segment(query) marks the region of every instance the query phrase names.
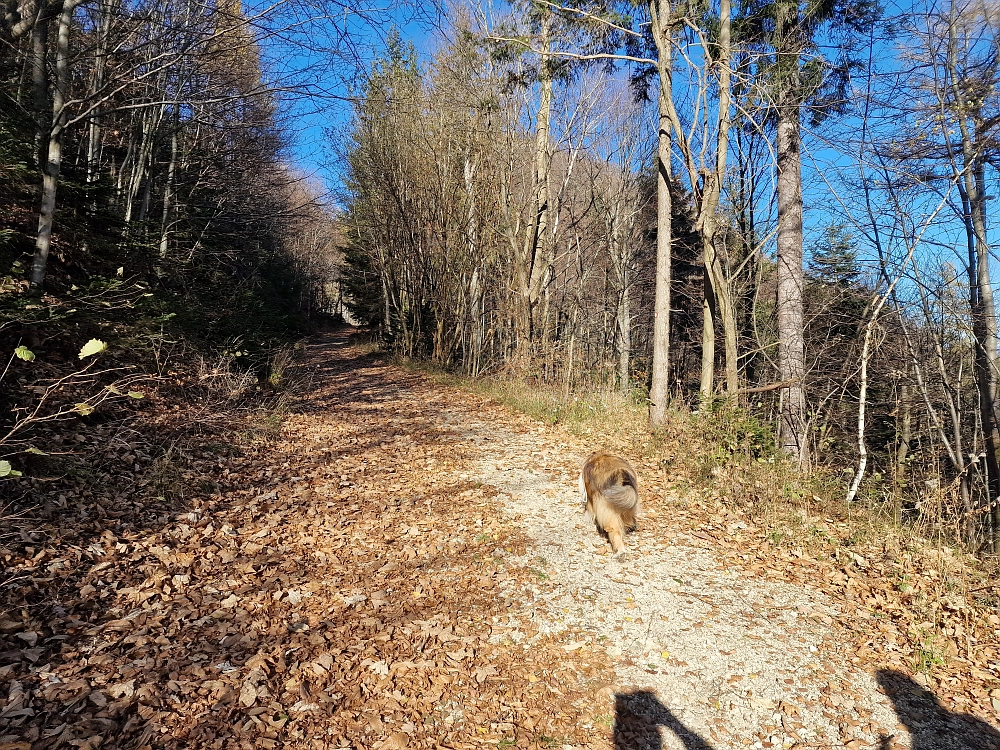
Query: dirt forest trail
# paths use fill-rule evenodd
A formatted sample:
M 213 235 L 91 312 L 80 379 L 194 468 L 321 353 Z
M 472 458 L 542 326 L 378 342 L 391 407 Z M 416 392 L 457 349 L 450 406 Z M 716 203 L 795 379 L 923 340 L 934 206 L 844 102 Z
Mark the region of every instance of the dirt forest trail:
M 580 511 L 576 471 L 594 444 L 371 357 L 340 331 L 311 339 L 297 367 L 301 385 L 277 440 L 238 458 L 218 460 L 220 490 L 156 527 L 103 538 L 101 556 L 80 583 L 82 599 L 103 602 L 98 624 L 67 616 L 49 631 L 12 634 L 28 652 L 0 710 L 0 750 L 35 750 L 48 747 L 209 748 L 616 748 L 861 748 L 933 750 L 1000 747 L 1000 733 L 984 722 L 946 710 L 918 683 L 900 672 L 859 661 L 838 625 L 839 605 L 817 588 L 775 581 L 720 554 L 720 539 L 747 526 L 734 516 L 708 527 L 666 489 L 659 471 L 639 465 L 644 514 L 624 556 L 614 557 Z
M 435 433 L 456 448 L 443 458 L 428 456 L 424 477 L 438 485 L 485 488 L 502 515 L 487 522 L 514 526 L 527 546 L 520 556 L 477 535 L 487 548 L 473 557 L 491 557 L 489 567 L 507 564 L 522 575 L 500 572 L 499 594 L 506 604 L 504 617 L 492 617 L 490 640 L 531 657 L 534 640 L 556 641 L 568 665 L 580 650 L 597 657 L 611 683 L 591 690 L 598 717 L 612 718 L 614 747 L 837 747 L 958 747 L 989 746 L 1000 738 L 988 728 L 935 715 L 918 685 L 899 675 L 883 672 L 881 690 L 876 677 L 842 660 L 841 636 L 827 625 L 835 614 L 825 596 L 806 588 L 770 582 L 720 564 L 697 537 L 670 524 L 671 498 L 646 498 L 648 510 L 624 557 L 610 556 L 606 545 L 581 513 L 575 481 L 581 460 L 596 447 L 505 412 L 481 399 L 427 383 L 379 364 L 345 373 L 348 378 L 370 379 L 358 392 L 390 424 Z M 608 744 L 600 722 L 581 720 L 577 729 L 594 729 L 586 744 L 596 747 Z M 918 722 L 902 723 L 885 692 L 896 695 L 905 721 L 908 700 L 920 715 Z M 585 694 L 595 684 L 591 676 L 573 686 Z M 490 663 L 474 661 L 463 666 L 468 675 Z M 566 689 L 563 679 L 551 679 L 550 690 Z M 553 747 L 559 737 L 544 735 Z M 322 352 L 330 340 L 316 344 Z

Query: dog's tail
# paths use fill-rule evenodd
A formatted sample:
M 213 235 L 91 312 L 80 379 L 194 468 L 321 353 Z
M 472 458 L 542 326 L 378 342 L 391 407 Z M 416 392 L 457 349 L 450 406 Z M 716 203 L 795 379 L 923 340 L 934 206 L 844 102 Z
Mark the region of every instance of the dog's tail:
M 608 483 L 600 491 L 604 498 L 613 506 L 620 511 L 627 511 L 634 510 L 638 505 L 637 477 L 632 473 L 625 470 L 621 470 L 610 477 Z

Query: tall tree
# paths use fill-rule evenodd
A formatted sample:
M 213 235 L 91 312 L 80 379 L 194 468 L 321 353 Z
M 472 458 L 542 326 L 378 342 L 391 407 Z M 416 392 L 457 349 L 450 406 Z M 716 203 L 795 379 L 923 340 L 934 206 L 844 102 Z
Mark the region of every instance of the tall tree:
M 907 109 L 923 123 L 906 139 L 901 138 L 887 151 L 893 158 L 927 159 L 932 165 L 945 165 L 945 177 L 956 185 L 960 198 L 958 213 L 964 236 L 968 302 L 974 348 L 974 374 L 978 397 L 978 415 L 985 447 L 986 483 L 993 552 L 1000 552 L 1000 398 L 997 370 L 1000 362 L 997 316 L 991 280 L 987 206 L 988 196 L 987 167 L 994 163 L 1000 140 L 1000 102 L 997 91 L 1000 80 L 1000 52 L 996 43 L 1000 30 L 996 17 L 980 3 L 946 0 L 939 5 L 933 3 L 924 15 L 915 15 L 911 33 L 922 42 L 906 56 L 915 66 L 916 79 Z
M 610 65 L 618 61 L 639 66 L 631 78 L 645 97 L 652 77 L 657 78 L 656 97 L 658 112 L 656 157 L 657 195 L 655 298 L 653 309 L 652 358 L 650 381 L 650 420 L 655 426 L 665 423 L 670 390 L 671 228 L 672 205 L 671 182 L 672 123 L 670 113 L 673 103 L 673 69 L 675 28 L 679 23 L 670 0 L 651 0 L 639 5 L 614 0 L 586 5 L 572 1 L 562 4 L 543 3 L 548 11 L 557 12 L 562 20 L 581 37 L 580 51 L 565 49 L 554 51 L 547 47 L 535 50 L 541 57 L 582 63 L 603 62 Z
M 780 0 L 775 3 L 776 143 L 778 224 L 777 239 L 777 315 L 779 379 L 788 383 L 783 395 L 779 426 L 779 440 L 784 451 L 796 459 L 802 468 L 809 465 L 805 388 L 805 361 L 803 299 L 802 203 L 800 109 L 803 101 L 801 93 L 800 62 L 805 42 L 798 0 Z
M 531 210 L 516 268 L 521 301 L 520 329 L 518 333 L 518 347 L 524 353 L 530 354 L 536 334 L 536 310 L 541 299 L 543 282 L 552 262 L 552 245 L 546 233 L 550 223 L 551 199 L 550 169 L 552 157 L 551 128 L 554 80 L 558 60 L 553 54 L 553 30 L 554 14 L 543 4 L 533 15 L 537 15 L 539 55 L 537 78 L 539 97 L 535 126 L 534 163 Z
M 55 60 L 55 74 L 52 82 L 51 113 L 48 124 L 41 132 L 47 131 L 47 137 L 40 138 L 43 142 L 44 155 L 42 169 L 42 185 L 37 236 L 30 278 L 31 288 L 40 289 L 45 277 L 51 241 L 56 205 L 56 196 L 63 158 L 63 141 L 69 118 L 67 107 L 71 94 L 69 89 L 71 77 L 70 68 L 70 37 L 74 12 L 82 0 L 64 0 L 58 14 L 56 47 L 54 52 Z
M 658 121 L 656 161 L 657 187 L 657 231 L 653 347 L 650 398 L 650 421 L 655 427 L 666 423 L 670 380 L 670 323 L 671 301 L 672 223 L 671 169 L 671 131 L 670 112 L 673 96 L 672 10 L 670 0 L 649 0 L 650 29 L 657 54 L 656 58 Z
M 994 553 L 1000 553 L 1000 461 L 997 454 L 1000 440 L 997 366 L 1000 359 L 997 317 L 990 274 L 990 248 L 987 233 L 986 211 L 987 191 L 985 172 L 986 163 L 996 148 L 995 139 L 996 118 L 987 116 L 986 104 L 996 107 L 995 92 L 1000 79 L 1000 55 L 996 43 L 998 30 L 990 23 L 988 13 L 981 17 L 979 8 L 952 0 L 948 9 L 946 58 L 944 66 L 946 86 L 943 87 L 940 112 L 943 118 L 958 125 L 961 155 L 950 159 L 954 170 L 960 167 L 959 191 L 961 196 L 969 262 L 968 267 L 972 327 L 976 342 L 975 370 L 980 396 L 980 413 L 984 438 L 992 524 L 992 545 Z M 945 142 L 950 144 L 949 133 L 945 133 Z
M 702 309 L 702 359 L 700 392 L 703 402 L 711 399 L 715 386 L 715 333 L 717 323 L 721 320 L 725 344 L 726 391 L 734 395 L 738 388 L 738 343 L 736 316 L 729 278 L 724 268 L 724 254 L 719 246 L 721 224 L 718 214 L 726 174 L 731 123 L 732 42 L 731 38 L 732 14 L 730 0 L 720 0 L 717 18 L 705 12 L 698 18 L 685 18 L 685 25 L 695 40 L 696 53 L 685 48 L 683 55 L 686 60 L 701 59 L 704 66 L 692 77 L 696 83 L 689 85 L 688 98 L 694 101 L 692 121 L 684 123 L 672 98 L 666 102 L 676 144 L 687 175 L 696 228 L 700 236 L 704 269 Z
M 803 111 L 807 109 L 814 123 L 845 108 L 847 101 L 848 72 L 857 64 L 852 56 L 857 38 L 866 37 L 881 13 L 875 0 L 824 0 L 802 4 L 799 0 L 777 0 L 773 3 L 750 7 L 747 16 L 748 43 L 755 37 L 774 52 L 769 72 L 770 99 L 774 110 L 778 209 L 776 287 L 779 380 L 784 383 L 779 420 L 779 444 L 804 469 L 810 464 L 806 394 L 806 371 L 803 302 L 803 200 L 802 196 L 801 125 Z M 825 40 L 835 48 L 835 55 L 823 55 L 822 44 Z

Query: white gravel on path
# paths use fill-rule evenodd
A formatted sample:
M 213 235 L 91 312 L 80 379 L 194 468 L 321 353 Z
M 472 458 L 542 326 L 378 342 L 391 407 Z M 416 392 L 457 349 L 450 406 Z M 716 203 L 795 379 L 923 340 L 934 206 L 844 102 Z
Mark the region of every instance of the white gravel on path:
M 615 696 L 650 690 L 656 697 L 617 704 L 660 725 L 660 737 L 646 746 L 670 748 L 762 748 L 911 747 L 911 740 L 872 675 L 850 665 L 833 629 L 825 624 L 835 612 L 820 591 L 766 581 L 739 570 L 723 568 L 713 556 L 682 535 L 672 540 L 654 539 L 642 526 L 627 539 L 628 551 L 623 558 L 604 554 L 609 548 L 581 511 L 575 475 L 566 469 L 566 458 L 582 461 L 586 456 L 553 456 L 552 444 L 533 434 L 516 434 L 454 410 L 444 416 L 447 425 L 480 446 L 483 458 L 466 472 L 467 477 L 497 487 L 501 501 L 535 543 L 521 562 L 538 571 L 534 627 L 542 633 L 566 633 L 569 647 L 583 643 L 606 651 L 619 682 L 605 693 L 613 716 Z

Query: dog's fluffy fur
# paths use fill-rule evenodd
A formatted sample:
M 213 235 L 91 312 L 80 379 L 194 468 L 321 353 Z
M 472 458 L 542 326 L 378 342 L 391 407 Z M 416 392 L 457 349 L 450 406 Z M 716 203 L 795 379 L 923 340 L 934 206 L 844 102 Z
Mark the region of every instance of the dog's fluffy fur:
M 635 469 L 625 459 L 604 451 L 598 451 L 589 457 L 582 468 L 579 480 L 580 493 L 587 515 L 593 518 L 597 526 L 606 533 L 615 553 L 622 552 L 625 548 L 623 536 L 625 531 L 634 529 L 639 508 L 637 475 Z

